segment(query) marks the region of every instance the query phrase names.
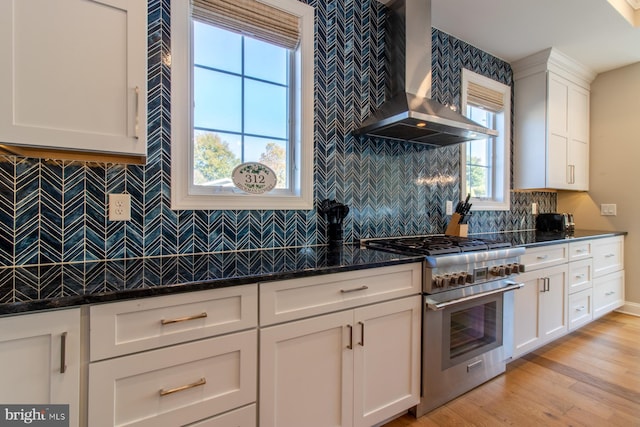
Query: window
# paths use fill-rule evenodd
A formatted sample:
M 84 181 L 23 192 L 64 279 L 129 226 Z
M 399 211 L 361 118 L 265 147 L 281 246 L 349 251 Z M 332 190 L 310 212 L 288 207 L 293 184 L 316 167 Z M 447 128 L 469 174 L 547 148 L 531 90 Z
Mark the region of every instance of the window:
M 468 70 L 464 69 L 462 73 L 462 109 L 467 117 L 486 127 L 498 130 L 499 136 L 467 142 L 461 146 L 461 195 L 471 194 L 471 200 L 474 210 L 510 210 L 510 105 L 511 91 L 509 86 L 503 84 Z
M 294 0 L 172 0 L 172 25 L 171 75 L 172 97 L 171 194 L 173 209 L 309 209 L 313 207 L 313 8 Z M 245 162 L 257 162 L 265 164 L 275 171 L 278 181 L 276 188 L 267 193 L 257 195 L 244 193 L 233 185 L 231 174 L 235 166 Z

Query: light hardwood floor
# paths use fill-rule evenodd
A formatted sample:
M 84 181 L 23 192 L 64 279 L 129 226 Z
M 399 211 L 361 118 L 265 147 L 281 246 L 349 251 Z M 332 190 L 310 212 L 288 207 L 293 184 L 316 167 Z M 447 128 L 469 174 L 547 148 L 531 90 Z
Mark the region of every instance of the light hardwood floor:
M 492 380 L 418 419 L 405 415 L 385 425 L 385 427 L 465 426 L 592 426 L 602 427 L 617 426 L 640 426 L 640 318 L 618 313 L 612 313 L 509 364 L 506 373 Z

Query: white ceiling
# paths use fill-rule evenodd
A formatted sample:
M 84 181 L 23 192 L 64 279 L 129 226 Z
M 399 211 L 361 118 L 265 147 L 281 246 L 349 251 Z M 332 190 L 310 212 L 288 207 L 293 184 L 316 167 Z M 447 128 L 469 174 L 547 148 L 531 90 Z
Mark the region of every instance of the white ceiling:
M 640 61 L 640 29 L 631 25 L 609 2 L 613 0 L 432 0 L 432 26 L 510 63 L 549 47 L 554 47 L 584 65 L 596 74 Z

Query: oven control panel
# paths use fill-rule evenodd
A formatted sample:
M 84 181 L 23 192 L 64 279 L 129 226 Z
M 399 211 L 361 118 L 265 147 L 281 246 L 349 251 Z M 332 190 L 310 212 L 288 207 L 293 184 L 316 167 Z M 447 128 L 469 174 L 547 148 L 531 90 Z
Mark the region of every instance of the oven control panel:
M 462 269 L 464 266 L 453 267 L 444 271 L 431 270 L 431 289 L 443 290 L 446 288 L 458 287 L 468 285 L 475 284 L 506 277 L 525 272 L 524 265 L 517 262 L 506 262 L 492 265 L 471 266 L 467 266 L 467 270 Z

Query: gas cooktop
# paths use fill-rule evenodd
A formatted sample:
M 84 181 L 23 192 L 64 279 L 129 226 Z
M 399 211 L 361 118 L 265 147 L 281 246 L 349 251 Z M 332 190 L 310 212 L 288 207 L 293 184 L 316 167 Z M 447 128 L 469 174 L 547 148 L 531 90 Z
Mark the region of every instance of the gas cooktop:
M 448 236 L 438 235 L 436 236 L 400 237 L 363 240 L 362 245 L 370 248 L 405 254 L 417 254 L 431 256 L 453 254 L 465 252 L 480 251 L 511 247 L 511 243 L 470 237 Z

